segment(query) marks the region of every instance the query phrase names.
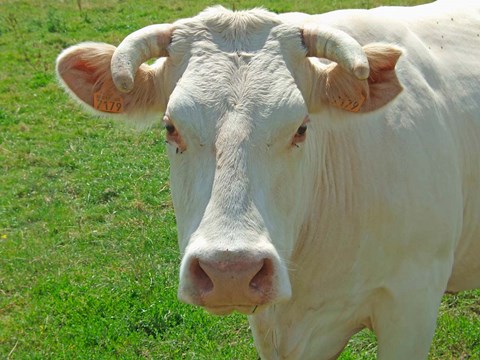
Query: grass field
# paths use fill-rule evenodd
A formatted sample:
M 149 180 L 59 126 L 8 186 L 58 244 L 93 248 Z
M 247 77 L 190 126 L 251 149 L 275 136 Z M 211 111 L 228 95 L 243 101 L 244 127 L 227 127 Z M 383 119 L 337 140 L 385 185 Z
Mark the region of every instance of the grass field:
M 222 318 L 210 316 L 202 310 L 181 304 L 176 299 L 179 253 L 177 248 L 175 222 L 169 191 L 168 168 L 161 127 L 156 127 L 144 132 L 138 132 L 118 124 L 86 115 L 59 89 L 54 76 L 54 59 L 63 48 L 85 40 L 101 41 L 117 44 L 129 33 L 148 24 L 166 22 L 192 15 L 215 2 L 186 0 L 174 1 L 117 0 L 19 1 L 0 0 L 0 359 L 258 359 L 245 317 L 238 315 Z M 480 291 L 474 291 L 444 298 L 430 359 L 480 359 Z M 383 4 L 412 4 L 420 1 L 380 1 L 258 0 L 219 2 L 228 7 L 245 8 L 262 5 L 276 12 L 289 11 L 321 12 L 340 7 L 371 7 Z M 341 359 L 373 359 L 376 347 L 374 335 L 363 331 L 352 340 Z

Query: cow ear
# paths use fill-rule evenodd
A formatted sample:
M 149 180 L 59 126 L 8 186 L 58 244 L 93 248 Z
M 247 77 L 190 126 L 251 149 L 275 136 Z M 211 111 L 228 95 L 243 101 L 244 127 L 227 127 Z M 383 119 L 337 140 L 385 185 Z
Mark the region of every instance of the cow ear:
M 344 110 L 352 112 L 367 112 L 376 110 L 391 101 L 402 91 L 402 87 L 396 75 L 395 68 L 397 61 L 401 54 L 401 50 L 397 47 L 391 45 L 381 44 L 370 44 L 362 47 L 368 59 L 370 68 L 370 73 L 368 79 L 364 80 L 359 80 L 336 63 L 333 63 L 325 69 L 326 75 L 321 77 L 320 81 L 324 81 L 323 90 L 322 98 L 331 105 Z
M 395 46 L 384 44 L 378 44 L 374 43 L 363 47 L 369 61 L 370 70 L 370 74 L 367 80 L 368 84 L 368 96 L 360 111 L 365 112 L 376 110 L 394 99 L 403 89 L 397 77 L 395 69 L 398 60 L 402 53 L 401 49 Z
M 143 64 L 137 72 L 133 89 L 127 93 L 123 93 L 117 90 L 112 79 L 110 65 L 112 56 L 116 48 L 112 45 L 101 43 L 83 43 L 71 47 L 62 52 L 57 59 L 56 68 L 58 78 L 69 94 L 88 109 L 98 114 L 109 115 L 132 115 L 143 116 L 148 113 L 160 112 L 164 110 L 166 101 L 162 95 L 159 86 L 156 86 L 156 82 L 161 72 L 159 68 Z

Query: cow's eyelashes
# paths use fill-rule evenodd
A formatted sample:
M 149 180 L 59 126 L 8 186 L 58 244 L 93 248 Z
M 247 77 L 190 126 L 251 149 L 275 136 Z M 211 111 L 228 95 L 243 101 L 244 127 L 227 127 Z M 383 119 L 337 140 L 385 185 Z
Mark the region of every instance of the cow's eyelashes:
M 176 129 L 176 128 L 172 121 L 168 115 L 165 115 L 163 118 L 163 123 L 164 127 L 167 132 L 167 133 L 171 135 L 175 133 Z

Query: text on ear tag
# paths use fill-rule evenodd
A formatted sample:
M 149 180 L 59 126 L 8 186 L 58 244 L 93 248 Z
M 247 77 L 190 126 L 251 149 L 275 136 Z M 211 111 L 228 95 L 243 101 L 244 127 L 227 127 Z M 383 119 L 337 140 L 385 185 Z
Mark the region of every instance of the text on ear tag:
M 93 105 L 95 109 L 104 112 L 115 113 L 119 113 L 123 112 L 123 98 L 118 95 L 113 95 L 111 96 L 107 93 L 100 91 L 94 93 Z

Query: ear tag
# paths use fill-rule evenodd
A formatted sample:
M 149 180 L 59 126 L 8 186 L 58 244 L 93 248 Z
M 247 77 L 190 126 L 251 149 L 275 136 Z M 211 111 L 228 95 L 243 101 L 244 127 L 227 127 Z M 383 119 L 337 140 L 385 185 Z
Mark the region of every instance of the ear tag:
M 123 98 L 119 95 L 102 91 L 102 90 L 94 93 L 93 97 L 93 105 L 95 109 L 103 112 L 114 113 L 122 113 L 124 104 L 123 103 Z
M 331 104 L 341 109 L 352 112 L 358 112 L 361 108 L 363 104 L 366 99 L 364 95 L 360 95 L 360 97 L 355 101 L 349 99 L 347 100 L 342 98 L 340 99 L 335 99 L 331 101 Z
M 361 97 L 356 101 L 352 101 L 350 104 L 346 105 L 345 109 L 352 112 L 358 112 L 361 108 L 363 104 L 366 99 L 365 96 L 361 95 Z

